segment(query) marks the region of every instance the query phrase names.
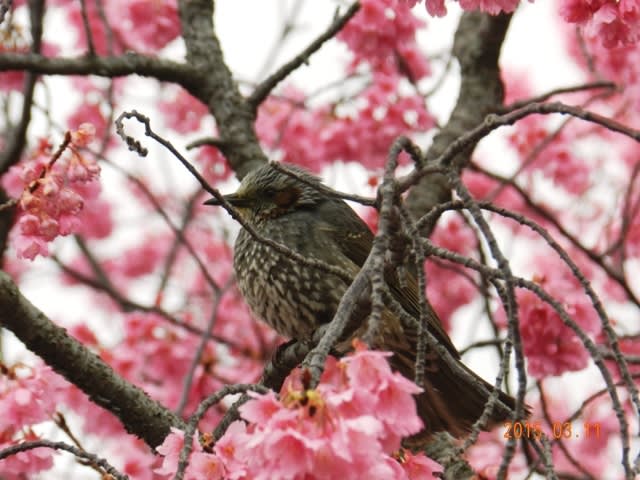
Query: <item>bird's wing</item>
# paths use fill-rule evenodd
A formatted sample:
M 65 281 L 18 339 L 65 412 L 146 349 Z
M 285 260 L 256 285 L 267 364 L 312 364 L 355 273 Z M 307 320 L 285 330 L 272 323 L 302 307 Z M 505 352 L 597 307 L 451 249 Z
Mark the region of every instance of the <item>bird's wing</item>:
M 354 210 L 343 201 L 339 200 L 329 200 L 321 204 L 319 208 L 325 211 L 317 217 L 330 220 L 326 222 L 322 222 L 319 226 L 320 231 L 329 236 L 335 245 L 339 246 L 342 254 L 355 264 L 359 268 L 363 265 L 367 258 L 372 247 L 374 235 L 361 218 L 356 214 Z
M 319 206 L 324 210 L 318 217 L 332 219 L 331 223 L 323 221 L 318 227 L 320 231 L 332 238 L 332 243 L 341 249 L 341 254 L 360 268 L 366 260 L 372 247 L 374 235 L 369 228 L 348 204 L 341 200 L 330 200 Z M 418 294 L 418 284 L 415 276 L 410 271 L 405 275 L 404 282 L 400 282 L 395 272 L 385 272 L 385 279 L 392 294 L 405 310 L 417 319 L 420 318 L 420 304 Z M 436 314 L 427 301 L 427 319 L 429 330 L 441 344 L 445 346 L 455 358 L 459 358 L 459 353 L 443 328 Z M 405 327 L 405 335 L 410 338 L 417 338 L 417 328 Z
M 390 272 L 385 275 L 385 280 L 389 286 L 392 294 L 400 303 L 405 310 L 410 313 L 419 321 L 420 315 L 420 306 L 418 291 L 418 283 L 416 278 L 412 273 L 407 272 L 403 279 L 404 286 L 400 282 L 396 272 Z M 429 330 L 441 345 L 444 345 L 455 358 L 461 358 L 459 353 L 446 332 L 443 328 L 440 320 L 427 299 L 426 310 L 427 323 Z M 416 327 L 409 326 L 405 326 L 405 333 L 412 338 L 418 338 L 417 324 Z

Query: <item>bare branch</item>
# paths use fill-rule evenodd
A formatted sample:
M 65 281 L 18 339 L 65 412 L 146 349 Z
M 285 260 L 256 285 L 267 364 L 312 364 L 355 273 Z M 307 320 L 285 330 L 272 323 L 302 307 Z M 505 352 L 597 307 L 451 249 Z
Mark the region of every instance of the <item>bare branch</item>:
M 54 442 L 46 440 L 36 440 L 13 445 L 0 451 L 0 460 L 16 454 L 38 448 L 47 448 L 66 451 L 72 453 L 74 456 L 100 468 L 104 472 L 110 475 L 117 480 L 127 480 L 130 478 L 126 475 L 121 473 L 107 462 L 105 459 L 101 458 L 94 454 L 85 451 L 77 447 L 61 442 Z
M 138 75 L 155 78 L 162 81 L 174 82 L 185 87 L 192 87 L 196 81 L 201 80 L 202 74 L 191 66 L 169 60 L 129 52 L 122 55 L 115 56 L 89 57 L 85 56 L 73 57 L 47 57 L 37 54 L 26 54 L 6 53 L 0 54 L 0 71 L 17 70 L 23 70 L 37 74 L 56 75 L 96 75 L 110 78 L 131 75 Z
M 324 43 L 334 37 L 358 11 L 361 8 L 359 2 L 354 2 L 343 15 L 337 16 L 327 30 L 323 33 L 301 52 L 258 85 L 254 90 L 247 100 L 251 107 L 256 110 L 273 89 L 293 71 L 308 61 L 311 55 L 321 48 Z

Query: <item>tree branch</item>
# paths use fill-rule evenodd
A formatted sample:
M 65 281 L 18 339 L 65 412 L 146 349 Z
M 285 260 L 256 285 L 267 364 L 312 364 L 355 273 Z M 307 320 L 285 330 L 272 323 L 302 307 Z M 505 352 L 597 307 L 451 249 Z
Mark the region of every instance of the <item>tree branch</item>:
M 110 78 L 131 75 L 138 75 L 146 77 L 152 77 L 162 81 L 174 82 L 188 89 L 193 88 L 196 83 L 202 79 L 202 74 L 196 69 L 186 64 L 179 63 L 169 60 L 129 52 L 118 56 L 101 56 L 57 57 L 53 58 L 31 53 L 27 54 L 5 53 L 0 56 L 0 71 L 17 70 L 23 70 L 37 74 L 56 75 L 96 75 Z
M 93 402 L 109 411 L 119 418 L 126 430 L 144 440 L 152 449 L 162 442 L 172 427 L 185 429 L 185 423 L 168 409 L 150 398 L 138 387 L 127 382 L 119 376 L 101 359 L 68 334 L 66 330 L 56 325 L 26 299 L 15 284 L 6 273 L 0 271 L 0 315 L 1 325 L 10 330 L 32 351 L 38 355 L 57 372 L 86 393 Z
M 493 16 L 477 12 L 467 12 L 462 15 L 454 40 L 453 53 L 458 60 L 462 76 L 459 96 L 455 107 L 447 124 L 434 138 L 433 143 L 426 154 L 426 160 L 432 160 L 440 156 L 453 140 L 457 139 L 465 132 L 481 123 L 487 114 L 493 111 L 503 103 L 503 89 L 499 74 L 498 60 L 501 46 L 512 16 L 504 14 Z M 414 218 L 419 218 L 434 206 L 450 199 L 451 189 L 444 175 L 435 173 L 424 177 L 409 193 L 407 200 L 407 207 Z M 459 171 L 468 163 L 475 142 L 455 156 L 453 163 Z M 424 226 L 421 233 L 428 234 L 436 223 Z
M 337 16 L 325 32 L 324 32 L 301 52 L 258 85 L 247 100 L 255 111 L 262 102 L 276 86 L 280 82 L 296 69 L 308 61 L 311 55 L 321 48 L 324 43 L 335 36 L 358 11 L 361 5 L 355 1 L 342 16 Z
M 37 77 L 33 72 L 27 72 L 24 78 L 23 97 L 20 120 L 17 125 L 9 126 L 7 134 L 4 137 L 6 144 L 3 150 L 0 154 L 0 174 L 5 173 L 10 167 L 18 162 L 27 143 L 26 138 L 27 129 L 31 120 L 31 110 Z M 44 4 L 43 0 L 38 0 L 30 3 L 30 16 L 32 43 L 31 50 L 33 54 L 39 54 L 41 49 L 42 27 L 42 23 L 44 12 Z
M 195 70 L 206 74 L 202 81 L 189 90 L 192 94 L 206 104 L 216 119 L 221 148 L 231 167 L 240 180 L 250 171 L 268 161 L 260 146 L 253 125 L 256 116 L 252 107 L 240 93 L 232 74 L 224 60 L 223 53 L 213 25 L 213 2 L 209 0 L 179 1 L 179 9 L 182 27 L 182 32 L 187 51 L 187 61 Z

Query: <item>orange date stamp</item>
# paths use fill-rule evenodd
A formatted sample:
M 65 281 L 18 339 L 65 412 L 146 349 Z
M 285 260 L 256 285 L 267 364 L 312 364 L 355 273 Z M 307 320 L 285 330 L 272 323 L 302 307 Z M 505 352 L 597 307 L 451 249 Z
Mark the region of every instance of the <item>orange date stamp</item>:
M 509 421 L 504 423 L 505 430 L 503 436 L 506 439 L 514 439 L 518 440 L 523 438 L 532 439 L 539 439 L 544 435 L 557 440 L 561 439 L 600 438 L 600 422 L 585 422 L 580 425 L 569 422 L 552 422 L 552 424 L 546 427 L 546 430 L 550 429 L 550 431 L 544 431 L 541 422 L 516 421 L 516 422 Z

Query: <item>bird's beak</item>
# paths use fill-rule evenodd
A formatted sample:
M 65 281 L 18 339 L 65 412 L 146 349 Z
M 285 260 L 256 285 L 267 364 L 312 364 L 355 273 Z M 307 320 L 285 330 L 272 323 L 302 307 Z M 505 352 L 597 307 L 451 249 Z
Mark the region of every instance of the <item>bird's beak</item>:
M 230 204 L 235 207 L 239 208 L 248 207 L 250 203 L 249 199 L 245 197 L 240 196 L 235 193 L 224 195 L 223 194 L 223 198 Z M 204 205 L 216 206 L 220 206 L 221 202 L 216 198 L 214 197 L 204 202 Z

